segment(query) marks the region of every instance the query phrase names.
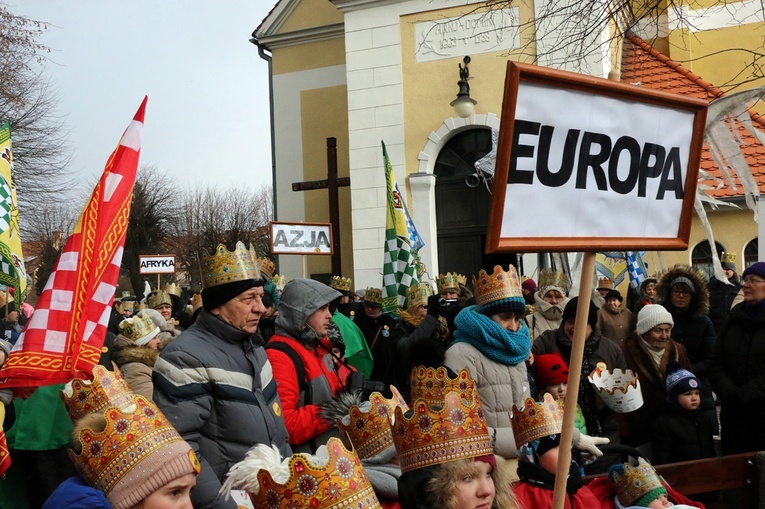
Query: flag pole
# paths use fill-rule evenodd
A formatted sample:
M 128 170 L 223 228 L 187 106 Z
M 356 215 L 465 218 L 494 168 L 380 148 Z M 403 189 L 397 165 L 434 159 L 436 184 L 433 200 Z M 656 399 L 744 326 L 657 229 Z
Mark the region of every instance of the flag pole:
M 560 446 L 554 488 L 552 509 L 563 509 L 566 495 L 566 487 L 571 461 L 571 448 L 578 397 L 584 349 L 585 337 L 592 291 L 592 275 L 594 271 L 596 252 L 585 252 L 583 258 L 579 289 L 579 296 L 575 320 L 574 335 L 569 363 L 569 372 L 567 394 L 564 404 L 564 412 Z

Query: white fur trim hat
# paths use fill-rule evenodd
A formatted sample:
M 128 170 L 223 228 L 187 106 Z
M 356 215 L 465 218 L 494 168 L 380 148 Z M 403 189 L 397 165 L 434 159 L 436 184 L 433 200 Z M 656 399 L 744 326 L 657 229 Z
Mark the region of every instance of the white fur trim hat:
M 670 326 L 674 326 L 673 316 L 661 305 L 657 304 L 648 304 L 642 308 L 638 314 L 636 329 L 636 332 L 641 336 L 658 325 L 668 323 Z

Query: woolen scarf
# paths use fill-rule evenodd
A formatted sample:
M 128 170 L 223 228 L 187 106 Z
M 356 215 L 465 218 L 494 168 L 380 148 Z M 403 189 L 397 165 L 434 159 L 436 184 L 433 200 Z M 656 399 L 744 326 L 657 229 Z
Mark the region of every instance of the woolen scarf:
M 531 344 L 528 328 L 523 320 L 521 320 L 521 327 L 516 333 L 503 328 L 489 317 L 477 312 L 474 305 L 465 308 L 458 314 L 455 320 L 456 330 L 454 334 L 455 342 L 465 342 L 473 346 L 485 356 L 494 361 L 505 365 L 514 366 L 525 361 L 529 356 Z

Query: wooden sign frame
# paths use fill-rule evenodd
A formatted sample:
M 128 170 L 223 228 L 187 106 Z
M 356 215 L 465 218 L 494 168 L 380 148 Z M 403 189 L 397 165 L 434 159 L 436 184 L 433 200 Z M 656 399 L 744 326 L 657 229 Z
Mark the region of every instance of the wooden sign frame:
M 633 248 L 664 250 L 685 250 L 688 246 L 706 118 L 707 101 L 649 89 L 642 87 L 585 75 L 514 62 L 508 62 L 498 143 L 491 209 L 485 252 L 530 252 L 623 250 Z M 563 235 L 531 237 L 523 236 L 501 236 L 505 207 L 513 205 L 506 203 L 507 184 L 516 119 L 516 112 L 519 89 L 525 84 L 568 90 L 617 101 L 627 109 L 638 103 L 664 108 L 670 112 L 677 111 L 690 113 L 692 117 L 692 131 L 688 148 L 688 159 L 683 188 L 684 192 L 676 236 L 645 237 L 593 236 L 567 236 Z M 547 221 L 556 221 L 555 212 L 560 213 L 552 203 L 547 209 L 541 204 L 528 212 L 537 216 L 547 214 Z M 615 222 L 630 221 L 629 210 L 604 210 L 602 214 L 611 214 Z M 534 193 L 535 185 L 527 185 L 528 192 Z M 561 111 L 559 115 L 566 115 L 566 111 Z
M 271 254 L 314 255 L 334 255 L 334 250 L 332 228 L 331 223 L 295 222 L 287 222 L 271 221 L 269 226 L 270 236 L 270 250 Z M 304 241 L 302 238 L 306 231 L 305 227 L 309 227 L 309 231 L 318 232 L 323 233 L 328 243 L 329 251 L 316 251 L 315 242 L 309 246 L 308 241 Z M 283 226 L 290 228 L 294 235 L 288 237 L 285 232 L 285 239 L 289 245 L 284 248 L 278 248 L 283 243 L 275 241 L 279 231 L 284 232 Z

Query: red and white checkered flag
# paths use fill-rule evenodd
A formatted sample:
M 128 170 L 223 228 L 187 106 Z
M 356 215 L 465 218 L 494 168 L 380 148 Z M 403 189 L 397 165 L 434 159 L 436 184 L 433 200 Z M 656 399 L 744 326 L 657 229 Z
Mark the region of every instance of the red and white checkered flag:
M 103 344 L 119 274 L 140 152 L 141 135 L 147 98 L 144 99 L 134 118 L 107 162 L 104 172 L 84 208 L 76 225 L 56 263 L 36 306 L 36 310 L 19 337 L 0 373 L 0 387 L 22 389 L 67 382 L 74 378 L 90 378 L 94 367 L 98 362 Z

